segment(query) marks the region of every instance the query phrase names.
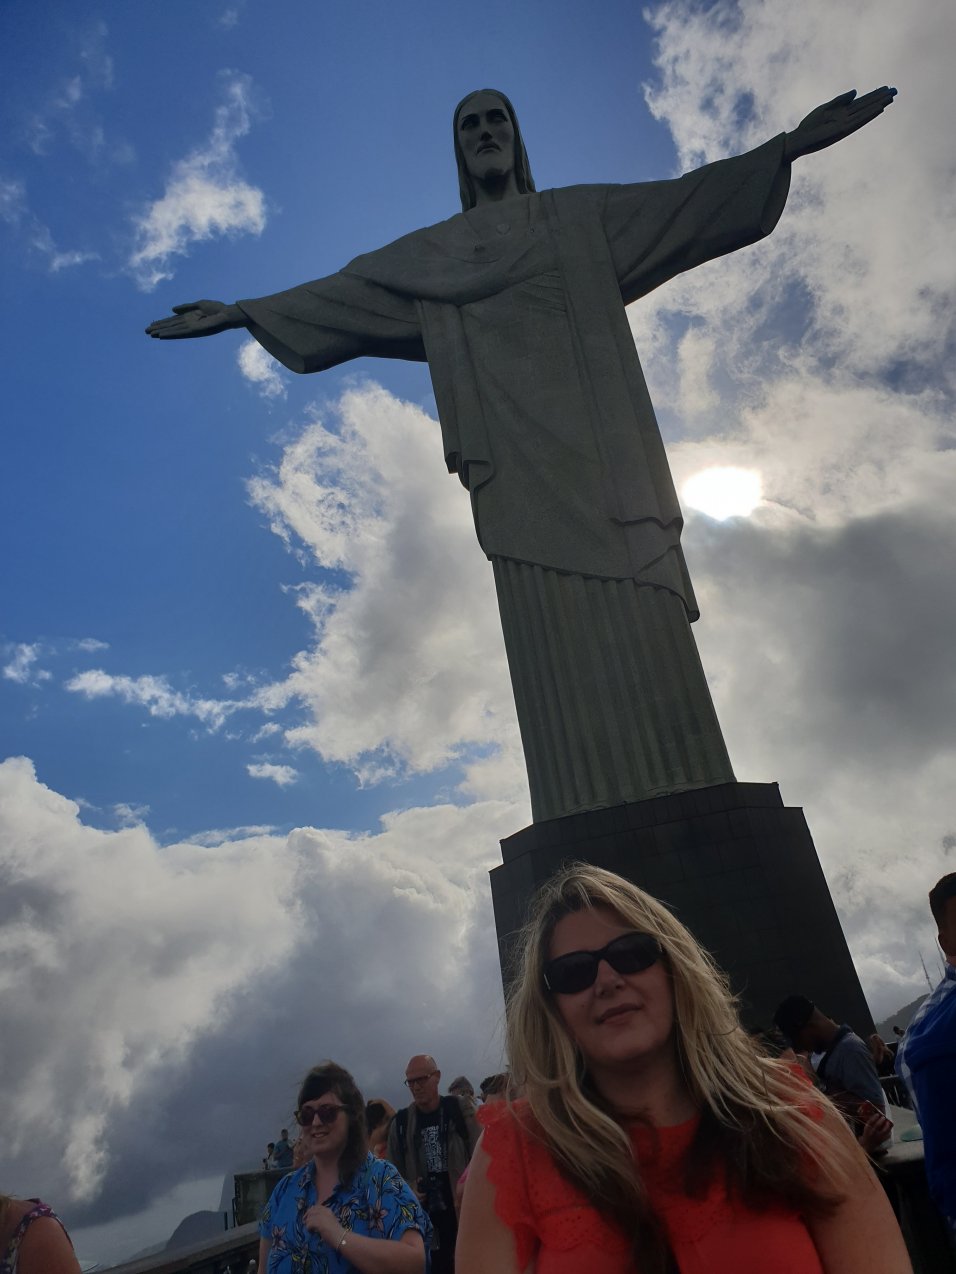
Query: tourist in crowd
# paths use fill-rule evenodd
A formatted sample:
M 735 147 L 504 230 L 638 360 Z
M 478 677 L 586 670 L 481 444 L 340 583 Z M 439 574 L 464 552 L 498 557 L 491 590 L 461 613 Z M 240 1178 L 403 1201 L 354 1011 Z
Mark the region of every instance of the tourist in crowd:
M 482 1080 L 479 1086 L 483 1102 L 486 1103 L 505 1100 L 509 1097 L 510 1083 L 510 1075 L 506 1072 L 491 1075 Z
M 774 1022 L 798 1055 L 819 1054 L 815 1064 L 816 1077 L 820 1085 L 848 1121 L 863 1148 L 870 1154 L 879 1150 L 891 1135 L 892 1125 L 885 1117 L 886 1099 L 870 1047 L 845 1024 L 839 1026 L 804 995 L 790 995 L 779 1005 L 774 1016 Z
M 271 1142 L 267 1144 L 267 1153 L 263 1161 L 263 1166 L 266 1171 L 274 1170 L 276 1166 L 275 1159 L 275 1143 Z
M 80 1266 L 75 1255 L 71 1241 L 62 1223 L 50 1207 L 37 1199 L 18 1199 L 0 1194 L 0 1274 L 69 1274 L 80 1274 Z
M 898 1046 L 895 1041 L 892 1047 L 887 1044 L 878 1033 L 873 1033 L 868 1038 L 868 1044 L 878 1075 L 881 1079 L 894 1074 L 895 1053 Z
M 448 1090 L 449 1095 L 459 1097 L 465 1107 L 469 1109 L 473 1116 L 478 1106 L 473 1086 L 466 1076 L 458 1076 L 450 1084 Z
M 744 1274 L 909 1274 L 911 1268 L 895 1218 L 869 1166 L 834 1107 L 789 1066 L 758 1049 L 741 1028 L 725 978 L 668 909 L 630 883 L 608 872 L 578 863 L 563 871 L 540 890 L 525 936 L 522 965 L 509 997 L 508 1032 L 511 1069 L 526 1097 L 517 1103 L 489 1105 L 479 1113 L 485 1128 L 466 1185 L 457 1256 L 458 1274 L 577 1274 L 580 1270 Z
M 395 1108 L 383 1098 L 374 1098 L 367 1101 L 365 1112 L 370 1152 L 378 1159 L 387 1159 L 387 1139 L 390 1126 L 395 1114 Z
M 930 907 L 938 928 L 938 940 L 946 960 L 945 976 L 917 1011 L 899 1045 L 896 1062 L 898 1074 L 905 1082 L 923 1132 L 926 1174 L 933 1199 L 956 1237 L 956 872 L 940 879 L 929 894 Z
M 274 1144 L 273 1155 L 275 1167 L 281 1170 L 287 1170 L 293 1166 L 293 1150 L 288 1137 L 288 1130 L 282 1127 L 279 1140 Z
M 478 1129 L 473 1116 L 462 1100 L 454 1096 L 441 1097 L 439 1091 L 441 1073 L 433 1057 L 422 1054 L 411 1058 L 406 1069 L 405 1083 L 413 1097 L 409 1106 L 399 1111 L 392 1122 L 388 1140 L 388 1158 L 414 1187 L 428 1214 L 434 1229 L 431 1252 L 431 1274 L 451 1274 L 454 1268 L 458 1222 L 455 1198 L 458 1181 L 469 1161 L 478 1136 Z
M 300 1088 L 296 1118 L 303 1130 L 300 1140 L 310 1146 L 311 1158 L 307 1165 L 286 1175 L 276 1187 L 260 1219 L 259 1274 L 297 1274 L 320 1269 L 328 1274 L 343 1274 L 354 1269 L 364 1274 L 424 1274 L 430 1225 L 412 1191 L 391 1164 L 374 1158 L 368 1151 L 364 1100 L 351 1075 L 333 1062 L 325 1062 L 311 1069 Z

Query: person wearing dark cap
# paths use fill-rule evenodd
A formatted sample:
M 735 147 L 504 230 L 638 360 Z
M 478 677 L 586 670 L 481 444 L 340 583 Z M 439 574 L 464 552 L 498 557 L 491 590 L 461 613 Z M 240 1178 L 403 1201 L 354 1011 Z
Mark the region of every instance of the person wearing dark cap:
M 774 1015 L 774 1022 L 798 1053 L 822 1054 L 815 1066 L 817 1076 L 825 1092 L 835 1099 L 852 1099 L 857 1104 L 868 1100 L 880 1111 L 885 1111 L 885 1097 L 869 1046 L 845 1024 L 839 1025 L 825 1014 L 807 997 L 795 994 L 787 997 L 778 1007 Z
M 931 1194 L 956 1238 L 956 1060 L 956 873 L 950 873 L 939 880 L 929 895 L 930 907 L 938 927 L 938 940 L 946 960 L 944 977 L 929 997 L 923 1002 L 906 1031 L 897 1051 L 896 1070 L 907 1086 L 924 1135 L 925 1167 Z

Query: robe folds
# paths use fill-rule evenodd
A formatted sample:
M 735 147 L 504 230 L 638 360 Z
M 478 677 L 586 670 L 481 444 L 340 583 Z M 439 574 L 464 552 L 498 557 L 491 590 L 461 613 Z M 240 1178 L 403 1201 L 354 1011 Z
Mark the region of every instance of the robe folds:
M 586 185 L 534 193 L 474 208 L 354 260 L 334 275 L 259 299 L 238 301 L 252 335 L 287 368 L 302 373 L 323 370 L 363 354 L 429 362 L 447 464 L 470 492 L 478 539 L 489 558 L 587 579 L 631 582 L 678 598 L 687 621 L 697 618 L 696 602 L 680 544 L 681 515 L 657 422 L 623 307 L 686 269 L 757 241 L 772 231 L 787 199 L 789 176 L 782 135 L 747 154 L 708 165 L 677 179 L 628 185 Z M 732 778 L 702 672 L 704 734 L 716 731 L 723 760 L 652 768 L 659 778 L 597 792 L 585 784 L 576 795 L 534 800 L 535 818 Z M 526 756 L 535 723 L 523 718 L 516 652 L 507 635 L 529 625 L 502 613 Z M 571 744 L 607 758 L 621 745 L 616 733 L 595 747 L 593 738 Z M 647 739 L 649 753 L 673 754 L 676 742 Z M 629 705 L 640 738 L 648 734 L 639 705 Z M 558 732 L 577 731 L 561 709 Z M 537 749 L 555 746 L 554 724 Z M 611 685 L 600 692 L 612 700 L 620 691 Z M 674 675 L 694 660 L 685 652 Z M 674 728 L 695 732 L 693 721 Z M 503 608 L 502 578 L 495 568 Z M 632 632 L 618 640 L 641 640 Z

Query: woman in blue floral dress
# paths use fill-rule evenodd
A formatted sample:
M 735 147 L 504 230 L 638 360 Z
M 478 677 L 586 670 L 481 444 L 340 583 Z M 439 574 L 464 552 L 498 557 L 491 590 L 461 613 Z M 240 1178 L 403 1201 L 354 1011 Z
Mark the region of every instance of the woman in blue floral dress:
M 275 1189 L 260 1219 L 259 1274 L 426 1274 L 430 1223 L 413 1192 L 392 1164 L 374 1158 L 368 1151 L 364 1100 L 349 1072 L 331 1061 L 311 1069 L 300 1089 L 296 1117 L 312 1158 L 283 1178 Z

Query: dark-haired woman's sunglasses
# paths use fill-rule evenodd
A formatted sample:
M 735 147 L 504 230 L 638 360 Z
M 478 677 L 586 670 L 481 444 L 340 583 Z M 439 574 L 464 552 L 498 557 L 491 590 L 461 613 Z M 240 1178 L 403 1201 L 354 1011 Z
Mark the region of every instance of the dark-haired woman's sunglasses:
M 662 954 L 661 944 L 653 936 L 639 931 L 621 935 L 599 950 L 582 950 L 569 953 L 548 962 L 544 968 L 544 982 L 548 990 L 557 994 L 574 994 L 591 987 L 597 978 L 599 963 L 604 959 L 618 974 L 631 974 L 640 972 L 652 966 Z
M 328 1126 L 334 1124 L 340 1111 L 346 1108 L 341 1105 L 325 1104 L 313 1108 L 303 1107 L 295 1112 L 295 1117 L 298 1124 L 303 1127 L 311 1127 L 316 1116 L 322 1124 Z

